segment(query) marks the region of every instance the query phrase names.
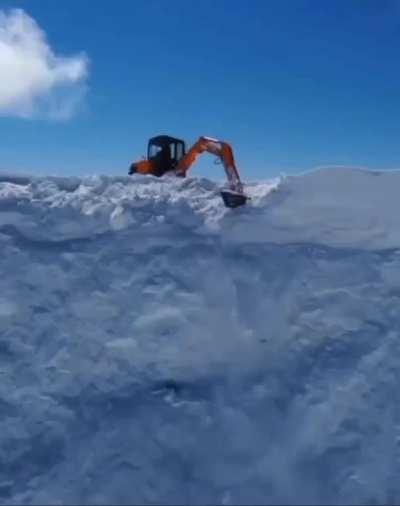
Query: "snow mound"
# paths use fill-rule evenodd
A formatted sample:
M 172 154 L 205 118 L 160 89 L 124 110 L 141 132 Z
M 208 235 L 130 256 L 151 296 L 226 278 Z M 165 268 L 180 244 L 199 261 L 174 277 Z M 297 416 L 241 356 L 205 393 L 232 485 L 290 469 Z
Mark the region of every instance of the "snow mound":
M 400 471 L 400 312 L 400 235 L 396 222 L 399 209 L 400 174 L 347 169 L 324 169 L 299 176 L 249 184 L 246 189 L 251 199 L 247 206 L 233 210 L 224 208 L 217 185 L 207 180 L 143 177 L 36 178 L 9 174 L 0 176 L 0 415 L 0 502 L 10 504 L 96 503 L 241 504 L 311 503 L 355 504 L 400 502 L 400 488 L 397 478 Z

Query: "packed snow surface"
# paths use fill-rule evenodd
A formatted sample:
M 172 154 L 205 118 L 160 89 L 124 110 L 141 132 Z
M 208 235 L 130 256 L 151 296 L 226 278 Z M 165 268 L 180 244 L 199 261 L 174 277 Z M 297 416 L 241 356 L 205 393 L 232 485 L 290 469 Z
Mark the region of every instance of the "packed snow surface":
M 150 176 L 66 178 L 0 175 L 0 503 L 15 504 L 289 504 L 380 504 L 400 502 L 400 227 L 400 173 L 334 168 L 248 185 L 249 205 L 233 210 L 224 208 L 216 183 L 200 179 L 157 179 Z

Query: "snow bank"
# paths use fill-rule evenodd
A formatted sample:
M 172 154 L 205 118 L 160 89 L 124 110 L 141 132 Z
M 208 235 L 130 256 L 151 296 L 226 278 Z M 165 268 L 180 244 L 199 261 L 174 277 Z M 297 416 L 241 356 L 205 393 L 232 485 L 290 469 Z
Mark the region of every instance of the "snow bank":
M 239 243 L 271 243 L 280 244 L 309 242 L 327 246 L 381 250 L 400 247 L 400 235 L 398 224 L 400 172 L 373 172 L 354 169 L 334 168 L 310 172 L 300 177 L 294 176 L 249 185 L 246 190 L 251 199 L 249 206 L 233 211 L 224 208 L 216 185 L 207 180 L 166 178 L 162 180 L 146 176 L 123 177 L 53 178 L 30 178 L 26 176 L 0 176 L 1 226 L 13 226 L 22 236 L 51 241 L 92 237 L 110 231 L 129 229 L 134 233 L 156 227 L 151 231 L 155 236 L 177 226 L 199 234 L 216 234 L 223 240 Z M 19 210 L 7 212 L 10 206 Z
M 248 186 L 250 205 L 232 211 L 224 208 L 216 185 L 206 180 L 144 177 L 42 178 L 0 175 L 0 502 L 9 504 L 32 503 L 174 503 L 185 504 L 290 503 L 399 503 L 400 441 L 399 362 L 400 238 L 395 221 L 399 210 L 400 174 L 333 169 Z

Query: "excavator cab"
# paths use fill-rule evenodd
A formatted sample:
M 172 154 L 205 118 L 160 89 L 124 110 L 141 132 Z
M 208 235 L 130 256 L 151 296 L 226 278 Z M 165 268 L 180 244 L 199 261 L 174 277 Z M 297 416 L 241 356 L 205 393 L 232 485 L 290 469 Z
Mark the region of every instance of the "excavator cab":
M 185 154 L 185 141 L 165 135 L 160 135 L 150 139 L 148 145 L 148 159 L 151 163 L 154 169 L 153 175 L 160 176 L 169 171 L 175 170 L 179 162 Z

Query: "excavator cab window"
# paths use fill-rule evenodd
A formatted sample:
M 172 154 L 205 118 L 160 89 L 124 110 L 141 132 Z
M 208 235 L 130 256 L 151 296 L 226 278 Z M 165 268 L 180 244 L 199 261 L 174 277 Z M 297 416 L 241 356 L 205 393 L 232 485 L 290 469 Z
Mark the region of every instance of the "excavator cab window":
M 159 146 L 155 144 L 154 144 L 149 147 L 149 151 L 148 158 L 151 159 L 156 158 L 158 154 L 162 151 L 162 148 Z
M 185 154 L 185 145 L 183 141 L 180 141 L 175 144 L 175 158 L 178 163 Z
M 164 173 L 175 169 L 179 161 L 185 155 L 185 145 L 184 141 L 168 136 L 160 135 L 149 140 L 148 151 L 148 159 L 151 160 L 155 168 L 155 175 L 162 176 Z

